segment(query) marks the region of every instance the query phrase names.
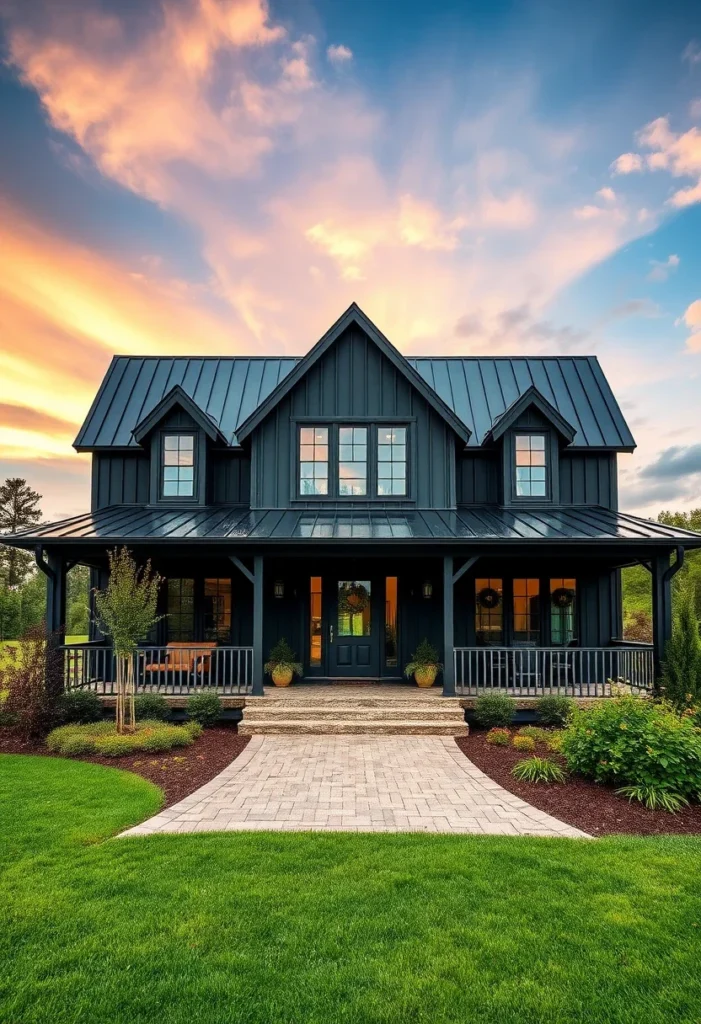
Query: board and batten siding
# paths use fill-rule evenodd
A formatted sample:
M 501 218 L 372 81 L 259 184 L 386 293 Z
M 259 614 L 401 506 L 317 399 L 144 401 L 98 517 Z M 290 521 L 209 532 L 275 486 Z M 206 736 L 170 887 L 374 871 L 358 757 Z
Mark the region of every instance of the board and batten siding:
M 599 505 L 614 510 L 618 508 L 617 461 L 616 453 L 608 452 L 587 453 L 563 452 L 560 458 L 560 502 L 564 504 L 585 505 Z
M 145 504 L 149 502 L 150 472 L 150 459 L 148 453 L 94 453 L 92 463 L 92 496 L 91 503 L 93 511 L 117 504 Z
M 410 426 L 410 450 L 408 455 L 411 493 L 406 502 L 429 508 L 453 507 L 455 503 L 455 447 L 457 439 L 450 427 L 431 407 L 421 395 L 378 349 L 359 327 L 352 325 L 275 407 L 252 434 L 252 474 L 251 505 L 255 508 L 279 508 L 305 504 L 296 500 L 297 419 L 312 417 L 320 423 L 376 417 L 393 418 Z M 318 505 L 317 497 L 311 503 Z

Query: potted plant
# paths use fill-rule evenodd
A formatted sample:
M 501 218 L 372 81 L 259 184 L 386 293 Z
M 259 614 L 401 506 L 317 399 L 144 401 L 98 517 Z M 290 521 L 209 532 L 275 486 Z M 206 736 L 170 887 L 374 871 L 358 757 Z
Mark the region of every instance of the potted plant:
M 408 679 L 413 675 L 418 686 L 426 688 L 430 687 L 434 684 L 436 677 L 442 666 L 438 659 L 438 651 L 425 637 L 418 645 L 405 669 L 405 674 Z
M 294 674 L 302 675 L 303 667 L 296 659 L 296 654 L 286 640 L 283 638 L 275 644 L 270 653 L 268 662 L 264 666 L 264 670 L 269 673 L 275 686 L 282 687 L 290 685 Z

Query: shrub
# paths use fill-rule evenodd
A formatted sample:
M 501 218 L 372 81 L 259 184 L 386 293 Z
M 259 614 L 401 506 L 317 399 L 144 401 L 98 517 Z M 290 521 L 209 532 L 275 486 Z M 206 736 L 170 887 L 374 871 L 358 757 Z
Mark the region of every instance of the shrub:
M 475 718 L 479 725 L 488 729 L 494 727 L 508 727 L 512 722 L 515 716 L 516 706 L 515 701 L 510 697 L 503 694 L 496 693 L 482 695 L 476 700 L 474 712 Z
M 221 716 L 222 708 L 221 700 L 216 694 L 204 693 L 192 695 L 187 702 L 187 713 L 189 718 L 206 728 L 214 725 Z
M 491 728 L 487 734 L 486 738 L 486 742 L 492 745 L 508 746 L 511 739 L 511 734 L 509 730 L 504 728 Z
M 6 704 L 9 693 L 9 689 L 0 689 L 0 727 L 12 725 L 14 720 L 12 715 L 6 710 Z
M 563 695 L 547 695 L 538 699 L 534 704 L 540 721 L 543 725 L 561 727 L 566 725 L 576 705 L 572 699 Z
M 199 722 L 193 721 L 187 721 L 181 726 L 192 738 L 194 742 L 203 732 L 203 727 Z
M 102 717 L 102 702 L 94 691 L 77 689 L 65 692 L 58 698 L 57 712 L 59 720 L 66 723 L 77 723 L 84 724 L 101 721 Z
M 535 726 L 528 725 L 521 727 L 518 731 L 518 735 L 529 737 L 533 739 L 537 743 L 548 743 L 554 734 L 548 730 Z
M 140 738 L 138 733 L 128 734 L 119 734 L 115 733 L 111 735 L 98 737 L 94 743 L 95 753 L 101 756 L 108 757 L 117 757 L 129 755 L 142 748 L 139 742 Z
M 561 783 L 566 781 L 566 774 L 560 765 L 546 758 L 534 756 L 519 762 L 512 768 L 512 775 L 519 780 L 535 783 Z
M 550 733 L 546 742 L 549 749 L 553 752 L 561 753 L 564 734 L 565 733 L 561 731 Z
M 49 750 L 66 755 L 75 755 L 93 753 L 108 757 L 119 757 L 140 751 L 161 752 L 177 747 L 191 745 L 201 729 L 196 723 L 183 726 L 167 725 L 157 720 L 147 720 L 138 724 L 134 733 L 117 734 L 114 722 L 110 721 L 83 725 L 72 724 L 60 727 L 52 731 L 46 739 Z
M 688 800 L 682 796 L 664 787 L 653 785 L 633 785 L 619 788 L 617 794 L 628 796 L 629 800 L 636 800 L 644 804 L 648 809 L 655 810 L 663 809 L 671 813 L 675 813 L 689 804 Z
M 14 730 L 25 740 L 43 735 L 55 723 L 57 699 L 60 693 L 62 662 L 55 654 L 55 637 L 47 633 L 43 624 L 25 631 L 20 643 L 13 649 L 13 654 L 4 671 L 4 684 L 9 691 L 4 706 L 4 712 L 10 719 Z
M 536 746 L 536 741 L 530 736 L 518 734 L 512 739 L 512 746 L 517 750 L 524 752 L 531 752 L 535 750 Z
M 161 694 L 153 693 L 146 693 L 135 697 L 134 704 L 136 718 L 137 722 L 143 719 L 165 721 L 170 718 L 170 709 L 166 699 Z
M 66 737 L 62 744 L 60 752 L 65 755 L 74 756 L 89 754 L 95 752 L 96 745 L 95 740 L 85 736 L 73 734 Z
M 669 703 L 652 701 L 630 696 L 600 700 L 589 709 L 576 709 L 562 740 L 562 750 L 570 769 L 599 782 L 625 787 L 652 787 L 663 790 L 683 799 L 701 799 L 701 733 L 688 715 L 680 715 Z
M 699 625 L 695 608 L 694 589 L 688 586 L 681 590 L 675 610 L 672 636 L 666 647 L 664 669 L 664 677 L 665 697 L 679 708 L 683 708 L 696 699 L 697 695 L 701 695 L 701 640 L 699 636 Z

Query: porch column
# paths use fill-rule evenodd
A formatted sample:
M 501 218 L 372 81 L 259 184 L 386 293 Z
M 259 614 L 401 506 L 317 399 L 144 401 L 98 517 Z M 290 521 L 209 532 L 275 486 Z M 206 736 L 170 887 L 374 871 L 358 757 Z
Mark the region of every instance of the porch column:
M 671 566 L 669 554 L 656 555 L 651 558 L 649 563 L 652 579 L 652 616 L 655 680 L 659 681 L 662 676 L 662 668 L 667 644 L 672 634 L 672 607 L 671 580 L 683 565 L 684 559 L 684 549 L 678 547 L 676 560 Z
M 263 578 L 263 555 L 254 555 L 253 603 L 253 665 L 252 694 L 262 696 L 264 692 L 264 673 L 263 666 L 264 662 L 263 641 L 263 605 L 264 601 Z
M 443 680 L 443 696 L 455 696 L 456 692 L 455 685 L 454 658 L 454 595 L 453 572 L 453 555 L 445 555 L 443 561 L 443 647 L 444 657 Z
M 45 683 L 47 690 L 55 695 L 60 694 L 64 689 L 63 652 L 59 649 L 65 641 L 66 599 L 66 580 L 67 568 L 65 559 L 59 555 L 50 553 L 45 563 L 42 552 L 37 551 L 36 562 L 47 578 L 46 627 L 48 635 L 48 642 L 46 658 L 46 678 Z

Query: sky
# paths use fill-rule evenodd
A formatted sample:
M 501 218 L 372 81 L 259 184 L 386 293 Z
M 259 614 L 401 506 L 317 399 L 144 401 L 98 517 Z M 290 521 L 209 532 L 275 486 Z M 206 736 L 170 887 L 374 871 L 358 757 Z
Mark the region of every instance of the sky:
M 23 476 L 40 493 L 47 520 L 88 510 L 90 457 L 74 453 L 71 445 L 113 354 L 304 354 L 354 299 L 405 354 L 595 354 L 601 361 L 639 446 L 634 455 L 619 455 L 621 508 L 644 515 L 701 506 L 701 4 L 694 2 L 545 2 L 368 0 L 0 0 L 0 476 Z

